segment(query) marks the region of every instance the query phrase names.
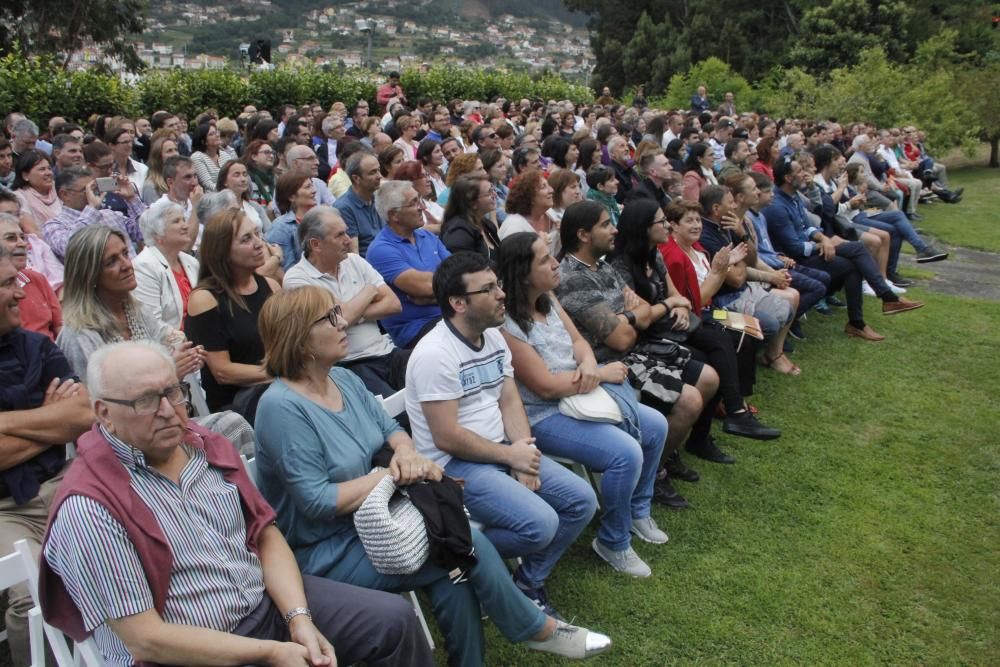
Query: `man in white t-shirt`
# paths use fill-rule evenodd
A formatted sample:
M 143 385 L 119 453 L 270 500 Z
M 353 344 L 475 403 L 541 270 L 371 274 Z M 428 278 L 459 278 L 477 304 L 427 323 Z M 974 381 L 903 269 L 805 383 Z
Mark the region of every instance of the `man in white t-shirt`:
M 418 452 L 442 466 L 450 476 L 464 480 L 465 503 L 473 519 L 484 524 L 483 531 L 504 558 L 523 558 L 514 580 L 522 591 L 547 613 L 560 618 L 549 603 L 543 583 L 564 551 L 577 537 L 596 511 L 596 495 L 587 482 L 541 454 L 536 448 L 513 377 L 510 351 L 497 327 L 505 321 L 504 293 L 485 256 L 462 251 L 444 260 L 434 272 L 433 290 L 444 318 L 415 346 L 406 374 L 406 406 Z
M 304 255 L 284 276 L 283 286 L 288 289 L 312 284 L 329 290 L 342 310 L 342 315 L 347 322 L 348 354 L 340 364 L 357 374 L 371 393 L 387 397 L 403 388 L 409 351 L 395 347 L 390 338 L 379 330 L 378 319 L 401 312 L 400 301 L 377 271 L 363 258 L 351 251 L 351 240 L 345 223 L 336 208 L 321 205 L 313 208 L 304 216 L 298 227 L 298 236 Z

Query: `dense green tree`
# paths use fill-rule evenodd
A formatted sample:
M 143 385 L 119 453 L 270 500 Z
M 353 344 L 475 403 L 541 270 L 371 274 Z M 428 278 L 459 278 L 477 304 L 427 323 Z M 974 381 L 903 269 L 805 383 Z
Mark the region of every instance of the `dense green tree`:
M 64 65 L 68 64 L 70 55 L 89 41 L 99 46 L 106 55 L 120 59 L 129 71 L 138 71 L 143 65 L 131 41 L 145 30 L 145 16 L 147 5 L 145 0 L 77 0 L 69 2 L 62 0 L 4 0 L 0 5 L 0 54 L 17 53 L 25 57 L 58 54 Z
M 563 0 L 569 8 L 590 15 L 591 44 L 597 61 L 593 74 L 594 89 L 607 85 L 616 93 L 644 82 L 655 95 L 673 75 L 714 56 L 752 83 L 769 78 L 776 67 L 800 68 L 816 76 L 857 64 L 862 50 L 878 46 L 892 63 L 905 63 L 915 55 L 917 46 L 947 27 L 956 31 L 955 54 L 977 64 L 1000 61 L 1000 30 L 991 29 L 996 3 L 953 0 L 778 0 L 753 3 L 742 0 Z
M 909 25 L 912 15 L 911 7 L 903 0 L 833 0 L 830 2 L 815 6 L 805 11 L 799 23 L 799 32 L 789 53 L 789 62 L 813 72 L 823 72 L 857 63 L 862 50 L 879 45 L 893 62 L 904 62 L 911 54 L 912 45 L 909 39 Z

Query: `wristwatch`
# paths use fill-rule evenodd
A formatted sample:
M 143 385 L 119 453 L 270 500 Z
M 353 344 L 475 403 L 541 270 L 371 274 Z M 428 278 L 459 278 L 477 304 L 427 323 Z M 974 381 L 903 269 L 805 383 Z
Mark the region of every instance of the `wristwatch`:
M 629 310 L 625 310 L 622 314 L 623 314 L 630 325 L 634 327 L 636 324 L 636 317 L 633 311 Z
M 303 615 L 307 616 L 311 621 L 312 617 L 311 612 L 308 608 L 304 607 L 299 607 L 291 609 L 285 616 L 284 620 L 287 626 L 291 621 L 292 619 L 298 616 Z

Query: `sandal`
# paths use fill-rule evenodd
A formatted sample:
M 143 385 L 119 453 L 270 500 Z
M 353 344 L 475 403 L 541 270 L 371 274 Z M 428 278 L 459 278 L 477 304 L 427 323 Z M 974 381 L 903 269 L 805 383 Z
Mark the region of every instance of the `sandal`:
M 799 376 L 802 372 L 800 368 L 790 361 L 783 352 L 776 357 L 769 359 L 766 354 L 761 356 L 761 361 L 763 366 L 773 369 L 780 373 L 793 376 Z M 789 366 L 788 370 L 781 370 L 774 365 L 782 358 L 787 362 Z

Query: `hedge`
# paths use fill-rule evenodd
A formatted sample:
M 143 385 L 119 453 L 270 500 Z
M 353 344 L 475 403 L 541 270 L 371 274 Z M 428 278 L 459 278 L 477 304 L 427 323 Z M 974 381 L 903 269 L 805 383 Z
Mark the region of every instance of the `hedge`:
M 79 122 L 84 121 L 92 114 L 148 115 L 162 108 L 192 117 L 209 107 L 224 115 L 235 116 L 247 103 L 272 110 L 282 103 L 301 104 L 317 102 L 326 107 L 335 101 L 350 102 L 364 97 L 374 105 L 377 83 L 369 73 L 356 70 L 337 71 L 315 67 L 285 68 L 247 73 L 232 69 L 212 70 L 176 70 L 147 73 L 131 83 L 123 82 L 118 76 L 96 70 L 65 71 L 53 58 L 25 60 L 13 54 L 0 58 L 0 109 L 21 111 L 33 119 L 42 120 L 57 115 Z M 510 98 L 568 99 L 577 102 L 593 101 L 592 90 L 549 75 L 539 77 L 467 68 L 434 67 L 427 71 L 403 70 L 402 85 L 412 103 L 420 96 L 442 101 L 456 98 L 487 100 L 498 94 Z

